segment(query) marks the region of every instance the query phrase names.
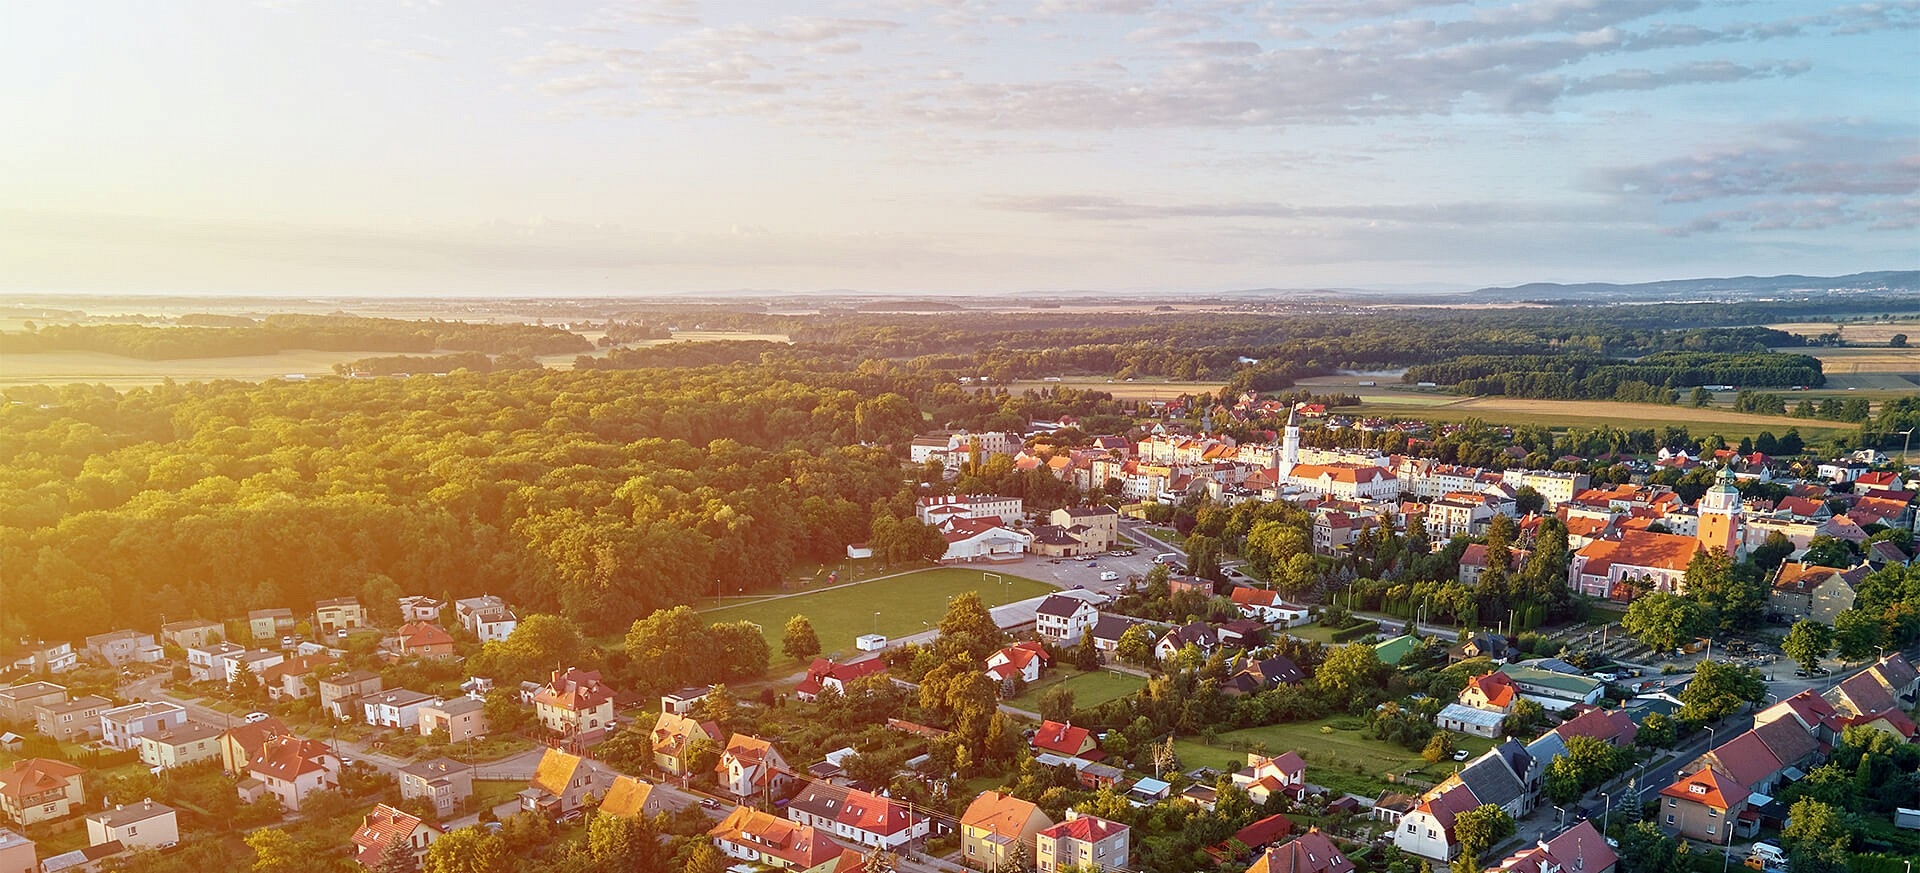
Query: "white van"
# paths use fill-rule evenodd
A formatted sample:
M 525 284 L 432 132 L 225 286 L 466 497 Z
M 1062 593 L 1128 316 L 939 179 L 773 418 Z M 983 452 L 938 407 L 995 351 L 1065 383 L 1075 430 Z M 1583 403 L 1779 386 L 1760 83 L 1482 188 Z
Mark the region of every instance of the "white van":
M 1765 841 L 1753 844 L 1749 857 L 1749 861 L 1758 861 L 1764 869 L 1781 869 L 1786 867 L 1787 862 L 1785 853 L 1778 845 Z
M 1173 564 L 1178 562 L 1181 556 L 1175 552 L 1157 554 L 1152 561 L 1157 564 Z

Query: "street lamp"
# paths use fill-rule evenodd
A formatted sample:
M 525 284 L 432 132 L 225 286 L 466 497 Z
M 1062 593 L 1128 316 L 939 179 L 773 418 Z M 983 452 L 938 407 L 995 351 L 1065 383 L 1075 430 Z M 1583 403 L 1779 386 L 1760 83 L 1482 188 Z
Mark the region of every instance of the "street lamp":
M 1903 445 L 1902 458 L 1902 466 L 1905 467 L 1909 462 L 1908 451 L 1910 448 L 1911 438 L 1915 428 L 1911 427 L 1904 431 L 1894 432 L 1904 435 L 1906 439 Z
M 1610 818 L 1611 805 L 1611 797 L 1609 793 L 1604 791 L 1600 793 L 1603 799 L 1603 820 L 1601 832 L 1604 837 L 1607 832 Z
M 877 624 L 880 613 L 878 610 L 873 613 L 874 619 L 873 633 L 877 634 Z

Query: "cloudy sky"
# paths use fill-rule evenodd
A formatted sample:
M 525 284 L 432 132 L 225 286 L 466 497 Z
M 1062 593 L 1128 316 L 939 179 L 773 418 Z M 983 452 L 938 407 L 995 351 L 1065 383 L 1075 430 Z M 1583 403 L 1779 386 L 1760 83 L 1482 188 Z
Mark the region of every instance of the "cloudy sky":
M 732 2 L 504 0 L 195 2 L 7 0 L 0 20 L 0 291 L 534 294 L 850 289 L 879 291 L 1182 290 L 1325 286 L 1395 288 L 1912 268 L 1920 251 L 1920 0 L 1859 3 L 1750 0 L 1184 0 Z

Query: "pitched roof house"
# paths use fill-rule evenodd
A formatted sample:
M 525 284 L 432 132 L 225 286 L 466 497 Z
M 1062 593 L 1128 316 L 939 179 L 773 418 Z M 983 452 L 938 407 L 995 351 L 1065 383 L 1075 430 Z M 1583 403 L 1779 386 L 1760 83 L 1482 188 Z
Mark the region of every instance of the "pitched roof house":
M 1664 831 L 1683 835 L 1690 839 L 1716 844 L 1730 841 L 1735 819 L 1746 809 L 1749 791 L 1735 779 L 1716 769 L 1707 767 L 1685 775 L 1661 791 L 1658 822 Z
M 1564 740 L 1576 736 L 1585 736 L 1600 740 L 1618 748 L 1629 748 L 1637 735 L 1638 727 L 1624 710 L 1589 709 L 1555 728 L 1554 732 L 1560 735 Z
M 538 720 L 549 730 L 564 737 L 574 738 L 583 743 L 596 742 L 611 727 L 614 713 L 614 690 L 601 682 L 601 673 L 570 667 L 553 672 L 550 682 L 536 693 L 533 700 Z
M 381 802 L 365 815 L 362 823 L 351 838 L 355 861 L 365 868 L 371 870 L 379 869 L 390 853 L 404 852 L 417 860 L 424 855 L 429 845 L 444 833 L 439 827 L 425 822 L 418 817 Z
M 769 742 L 758 738 L 735 733 L 728 741 L 715 768 L 719 782 L 719 790 L 740 798 L 744 801 L 770 793 L 782 795 L 793 777 L 789 775 L 792 771 L 776 748 Z
M 261 721 L 236 725 L 222 733 L 219 739 L 223 768 L 226 772 L 234 774 L 244 773 L 248 767 L 263 751 L 268 741 L 275 737 L 286 736 L 292 733 L 278 717 L 270 716 Z
M 1501 672 L 1490 672 L 1470 679 L 1458 698 L 1460 704 L 1474 708 L 1504 714 L 1509 713 L 1519 696 L 1510 677 Z
M 625 818 L 651 816 L 662 811 L 663 799 L 653 791 L 654 785 L 622 773 L 615 776 L 600 804 L 599 811 L 604 814 Z
M 1034 857 L 1033 849 L 1039 832 L 1052 825 L 1052 820 L 1034 804 L 1008 794 L 990 790 L 982 793 L 971 803 L 961 817 L 962 861 L 968 867 L 979 870 L 995 870 L 1008 861 L 1019 846 L 1024 846 L 1027 858 Z
M 691 760 L 702 751 L 719 752 L 719 728 L 712 721 L 701 721 L 669 712 L 662 712 L 651 732 L 655 765 L 673 775 L 687 775 Z
M 907 804 L 887 797 L 815 780 L 803 787 L 787 804 L 787 815 L 792 821 L 820 829 L 836 837 L 864 846 L 895 848 L 927 835 L 930 829 L 930 819 L 915 814 Z
M 1551 839 L 1542 840 L 1505 858 L 1489 873 L 1613 873 L 1619 863 L 1618 855 L 1590 821 L 1582 821 Z
M 1235 772 L 1232 777 L 1234 784 L 1243 788 L 1256 803 L 1264 803 L 1274 793 L 1284 794 L 1296 801 L 1302 800 L 1306 792 L 1305 761 L 1295 752 L 1290 750 L 1276 757 L 1249 754 L 1247 766 Z
M 49 759 L 31 758 L 18 760 L 0 771 L 0 811 L 10 820 L 22 826 L 65 817 L 76 807 L 85 803 L 85 793 L 82 785 L 83 769 L 63 761 Z
M 1106 870 L 1124 870 L 1128 864 L 1130 851 L 1130 829 L 1125 825 L 1094 816 L 1070 813 L 1067 820 L 1042 830 L 1036 836 L 1036 850 L 1033 860 L 1037 873 L 1052 873 L 1063 868 Z
M 298 810 L 306 797 L 316 791 L 337 787 L 341 762 L 326 744 L 289 735 L 281 735 L 267 740 L 258 756 L 247 765 L 247 772 L 265 786 L 265 790 L 278 798 L 285 809 Z
M 1099 621 L 1100 611 L 1086 599 L 1060 594 L 1046 596 L 1036 609 L 1035 621 L 1037 634 L 1044 639 L 1059 645 L 1075 643 Z
M 1769 609 L 1791 620 L 1811 618 L 1831 625 L 1839 613 L 1853 607 L 1856 598 L 1855 588 L 1872 570 L 1867 564 L 1844 570 L 1817 565 L 1785 561 L 1777 570 L 1769 596 Z
M 1351 873 L 1356 869 L 1355 864 L 1340 852 L 1325 835 L 1315 828 L 1311 829 L 1285 844 L 1267 849 L 1247 869 L 1247 873 Z
M 1268 690 L 1283 684 L 1294 685 L 1305 681 L 1305 674 L 1291 659 L 1278 655 L 1265 659 L 1249 660 L 1223 684 L 1222 690 L 1231 696 L 1236 696 Z
M 1831 746 L 1837 739 L 1841 729 L 1840 717 L 1831 704 L 1812 689 L 1807 689 L 1762 710 L 1755 715 L 1755 728 L 1777 721 L 1787 721 L 1797 725 L 1822 745 Z
M 1045 720 L 1037 729 L 1031 743 L 1035 751 L 1051 753 L 1069 758 L 1088 756 L 1092 752 L 1097 751 L 1097 741 L 1086 727 L 1078 727 L 1071 724 Z
M 581 808 L 589 795 L 603 795 L 612 782 L 609 774 L 583 762 L 581 757 L 548 747 L 537 765 L 528 787 L 518 793 L 522 809 L 557 817 Z
M 1042 667 L 1047 665 L 1049 658 L 1040 643 L 1028 641 L 1023 641 L 1003 648 L 988 657 L 985 664 L 988 677 L 1003 684 L 1011 683 L 1017 678 L 1029 684 L 1038 680 Z
M 846 684 L 861 678 L 883 672 L 888 668 L 886 662 L 878 657 L 851 663 L 842 664 L 826 658 L 815 658 L 809 666 L 805 678 L 795 687 L 795 695 L 803 700 L 813 700 L 823 689 L 832 688 L 844 695 L 846 690 Z
M 397 631 L 397 651 L 403 656 L 445 657 L 455 655 L 454 639 L 449 633 L 438 625 L 427 621 L 413 621 L 402 625 Z
M 818 829 L 784 819 L 744 806 L 738 806 L 722 821 L 708 832 L 716 847 L 729 857 L 779 868 L 808 870 L 839 858 L 843 853 L 843 847 Z

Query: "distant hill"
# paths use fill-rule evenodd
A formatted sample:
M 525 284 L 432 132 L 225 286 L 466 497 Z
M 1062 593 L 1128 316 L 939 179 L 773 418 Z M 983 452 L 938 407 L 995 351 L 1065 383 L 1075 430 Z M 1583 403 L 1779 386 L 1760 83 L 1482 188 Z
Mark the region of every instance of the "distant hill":
M 1634 284 L 1585 283 L 1579 284 L 1533 283 L 1510 287 L 1481 288 L 1467 296 L 1478 301 L 1643 302 L 1801 298 L 1868 293 L 1920 294 L 1920 270 L 1867 272 L 1835 277 L 1815 277 L 1796 275 L 1669 280 Z

